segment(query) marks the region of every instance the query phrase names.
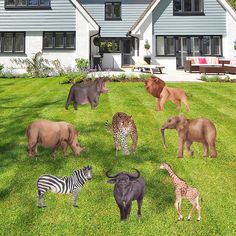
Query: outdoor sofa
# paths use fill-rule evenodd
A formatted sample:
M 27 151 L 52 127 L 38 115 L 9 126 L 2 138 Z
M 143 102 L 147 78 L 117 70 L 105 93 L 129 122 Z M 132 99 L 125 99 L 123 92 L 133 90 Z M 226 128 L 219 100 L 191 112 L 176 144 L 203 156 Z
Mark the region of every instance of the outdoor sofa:
M 185 72 L 187 71 L 191 73 L 194 72 L 200 72 L 200 66 L 221 66 L 223 65 L 219 62 L 219 58 L 215 57 L 204 57 L 198 56 L 200 57 L 186 57 L 186 59 L 184 63 L 184 68 Z
M 229 61 L 227 64 L 224 64 L 225 72 L 228 73 L 236 74 L 236 57 L 235 57 L 230 60 Z

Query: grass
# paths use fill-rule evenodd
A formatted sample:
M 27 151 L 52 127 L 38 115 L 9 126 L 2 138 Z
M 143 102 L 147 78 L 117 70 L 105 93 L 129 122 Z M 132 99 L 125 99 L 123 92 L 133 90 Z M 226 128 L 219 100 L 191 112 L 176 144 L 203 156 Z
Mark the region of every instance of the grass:
M 109 94 L 101 95 L 99 107 L 95 110 L 91 110 L 89 106 L 80 106 L 77 112 L 73 111 L 72 106 L 67 112 L 64 107 L 70 85 L 60 85 L 58 79 L 20 79 L 16 80 L 0 79 L 1 105 L 0 120 L 1 124 L 0 129 L 1 136 L 0 145 L 0 235 L 79 235 L 213 235 L 236 235 L 236 175 L 235 168 L 236 148 L 235 144 L 236 136 L 236 84 L 208 83 L 191 83 L 171 84 L 172 87 L 181 87 L 187 91 L 191 110 L 188 114 L 188 118 L 199 117 L 207 117 L 215 122 L 218 133 L 217 142 L 218 158 L 214 160 L 202 158 L 202 146 L 198 144 L 192 145 L 196 155 L 192 158 L 186 155 L 183 160 L 177 159 L 177 136 L 174 130 L 166 131 L 168 149 L 164 150 L 161 140 L 161 136 L 158 130 L 163 122 L 170 116 L 177 114 L 172 103 L 168 101 L 164 112 L 155 113 L 155 99 L 145 92 L 142 83 L 109 83 Z M 64 159 L 61 151 L 57 151 L 57 160 L 51 160 L 50 151 L 40 147 L 38 160 L 29 160 L 26 151 L 26 144 L 25 129 L 30 122 L 37 119 L 64 120 L 75 124 L 81 135 L 78 139 L 87 150 L 79 157 L 74 157 L 71 152 L 68 158 Z M 146 193 L 142 210 L 143 216 L 140 224 L 136 217 L 137 204 L 134 202 L 129 221 L 123 224 L 119 224 L 119 213 L 113 197 L 113 186 L 106 183 L 107 179 L 103 172 L 111 168 L 115 171 L 131 171 L 134 167 L 140 170 L 146 181 Z M 71 205 L 71 196 L 48 193 L 45 198 L 47 209 L 37 209 L 36 204 L 36 181 L 40 175 L 48 173 L 60 176 L 70 175 L 76 169 L 89 164 L 94 167 L 94 177 L 80 192 L 78 200 L 79 209 L 74 209 Z M 105 131 L 104 122 L 111 119 L 113 114 L 118 111 L 123 111 L 133 115 L 136 122 L 139 135 L 138 151 L 136 156 L 125 157 L 121 153 L 115 158 L 112 135 Z M 170 163 L 178 175 L 184 179 L 190 184 L 198 188 L 204 201 L 202 205 L 202 221 L 198 224 L 196 212 L 191 222 L 185 221 L 190 208 L 188 201 L 183 201 L 182 209 L 185 220 L 181 222 L 176 223 L 177 217 L 174 207 L 175 196 L 173 186 L 168 175 L 163 171 L 159 170 L 160 163 L 165 161 Z

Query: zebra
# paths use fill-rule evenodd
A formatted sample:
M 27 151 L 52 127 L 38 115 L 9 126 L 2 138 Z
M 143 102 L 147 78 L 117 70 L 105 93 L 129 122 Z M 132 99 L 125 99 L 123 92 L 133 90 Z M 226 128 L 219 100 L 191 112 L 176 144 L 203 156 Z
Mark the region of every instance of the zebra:
M 61 194 L 67 194 L 72 193 L 72 203 L 73 207 L 78 207 L 77 203 L 76 203 L 78 195 L 79 192 L 85 183 L 92 178 L 92 166 L 88 166 L 78 170 L 75 170 L 71 176 L 61 177 L 59 177 L 51 175 L 44 175 L 39 177 L 37 183 L 37 188 L 38 192 L 37 199 L 37 207 L 42 208 L 47 207 L 44 203 L 44 194 L 48 191 Z

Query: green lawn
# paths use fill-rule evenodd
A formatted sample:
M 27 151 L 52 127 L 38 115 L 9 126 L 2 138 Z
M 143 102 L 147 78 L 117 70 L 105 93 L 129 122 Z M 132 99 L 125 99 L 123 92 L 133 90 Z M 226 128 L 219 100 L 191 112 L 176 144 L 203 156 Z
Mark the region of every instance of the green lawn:
M 236 84 L 216 83 L 192 83 L 170 84 L 175 87 L 181 87 L 187 91 L 191 110 L 187 117 L 207 117 L 215 122 L 218 133 L 217 142 L 218 158 L 214 160 L 202 158 L 203 147 L 198 144 L 192 145 L 196 155 L 192 158 L 186 155 L 182 160 L 177 158 L 177 136 L 174 130 L 166 130 L 168 149 L 164 150 L 161 140 L 161 136 L 158 130 L 164 121 L 170 116 L 177 114 L 172 103 L 168 101 L 164 112 L 154 112 L 155 100 L 145 91 L 142 83 L 109 83 L 109 94 L 101 95 L 99 107 L 95 110 L 91 110 L 89 106 L 80 106 L 77 112 L 73 111 L 72 106 L 67 112 L 64 107 L 70 85 L 60 85 L 57 79 L 20 79 L 16 80 L 0 79 L 0 134 L 0 235 L 137 235 L 236 235 L 236 161 Z M 68 158 L 64 159 L 61 151 L 57 151 L 57 160 L 51 160 L 50 151 L 40 147 L 38 160 L 29 160 L 26 151 L 26 144 L 25 129 L 30 122 L 37 119 L 64 120 L 75 125 L 81 134 L 79 139 L 86 150 L 80 157 L 74 157 L 71 152 Z M 119 212 L 113 197 L 113 186 L 106 183 L 107 179 L 103 172 L 111 168 L 115 171 L 131 171 L 134 167 L 140 170 L 145 179 L 146 185 L 146 193 L 142 210 L 143 216 L 140 224 L 136 217 L 137 206 L 134 202 L 129 221 L 122 224 L 119 221 Z M 49 173 L 60 176 L 70 175 L 76 169 L 89 164 L 94 167 L 94 177 L 81 191 L 78 200 L 79 209 L 74 209 L 71 205 L 71 195 L 46 194 L 45 201 L 47 208 L 39 210 L 36 206 L 36 181 L 40 175 Z M 121 153 L 116 158 L 111 134 L 107 133 L 104 127 L 104 122 L 111 119 L 116 111 L 122 111 L 133 115 L 139 134 L 139 141 L 137 155 L 125 157 Z M 175 197 L 174 188 L 166 172 L 159 170 L 160 163 L 166 161 L 170 163 L 178 174 L 190 184 L 198 188 L 204 201 L 202 205 L 202 220 L 199 224 L 195 213 L 192 221 L 188 222 L 186 218 L 191 207 L 187 201 L 183 201 L 182 208 L 185 218 L 184 222 L 177 222 L 177 216 L 174 206 Z

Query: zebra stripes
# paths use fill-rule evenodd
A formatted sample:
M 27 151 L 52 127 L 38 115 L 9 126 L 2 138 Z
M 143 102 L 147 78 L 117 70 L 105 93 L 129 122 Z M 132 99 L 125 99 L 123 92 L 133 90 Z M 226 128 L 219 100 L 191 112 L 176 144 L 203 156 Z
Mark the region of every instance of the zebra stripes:
M 48 191 L 61 194 L 67 194 L 71 193 L 72 195 L 72 203 L 74 207 L 78 207 L 77 203 L 76 203 L 79 191 L 80 191 L 83 186 L 87 181 L 88 180 L 92 178 L 92 167 L 88 166 L 78 170 L 74 171 L 72 175 L 73 176 L 63 177 L 59 177 L 51 175 L 44 175 L 40 177 L 39 178 L 37 182 L 38 195 L 37 198 L 37 206 L 41 208 L 42 207 L 46 207 L 44 203 L 44 194 Z

